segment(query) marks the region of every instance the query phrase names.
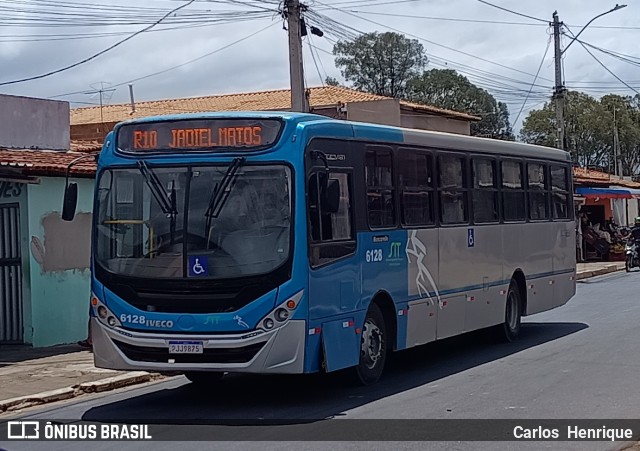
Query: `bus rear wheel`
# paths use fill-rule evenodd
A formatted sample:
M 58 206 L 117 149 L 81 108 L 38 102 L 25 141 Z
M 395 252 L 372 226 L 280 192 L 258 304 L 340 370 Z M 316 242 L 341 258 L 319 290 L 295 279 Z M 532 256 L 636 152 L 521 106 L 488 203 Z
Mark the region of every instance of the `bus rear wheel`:
M 515 280 L 512 279 L 507 294 L 505 312 L 505 318 L 503 324 L 499 326 L 498 330 L 501 340 L 508 342 L 512 342 L 519 336 L 521 327 L 522 305 L 521 294 L 518 285 Z
M 192 383 L 199 386 L 204 386 L 218 382 L 224 376 L 224 372 L 193 371 L 192 371 L 184 373 L 185 377 Z
M 372 303 L 367 313 L 362 330 L 359 362 L 355 369 L 356 376 L 360 383 L 364 385 L 369 385 L 378 381 L 381 377 L 386 359 L 387 347 L 387 340 L 386 327 L 383 314 L 378 306 L 374 303 Z

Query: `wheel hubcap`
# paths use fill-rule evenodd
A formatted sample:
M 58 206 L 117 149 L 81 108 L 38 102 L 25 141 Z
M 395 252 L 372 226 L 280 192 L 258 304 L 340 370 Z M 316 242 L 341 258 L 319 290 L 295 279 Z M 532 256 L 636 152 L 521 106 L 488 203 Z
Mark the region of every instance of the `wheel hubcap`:
M 369 369 L 373 369 L 376 365 L 382 354 L 383 342 L 383 337 L 380 328 L 372 321 L 368 319 L 364 324 L 362 337 L 361 352 L 365 366 Z

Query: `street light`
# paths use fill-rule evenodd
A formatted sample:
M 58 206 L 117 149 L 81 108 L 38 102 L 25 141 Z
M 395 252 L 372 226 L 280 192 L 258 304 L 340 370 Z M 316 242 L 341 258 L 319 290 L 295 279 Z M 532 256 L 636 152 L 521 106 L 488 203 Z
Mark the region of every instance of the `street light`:
M 622 5 L 616 4 L 615 7 L 610 10 L 600 14 L 591 19 L 574 37 L 565 48 L 565 49 L 561 51 L 561 54 L 564 54 L 571 45 L 590 24 L 598 18 L 610 13 L 626 7 L 627 6 L 626 4 Z
M 558 132 L 557 148 L 565 149 L 564 140 L 565 142 L 564 105 L 564 99 L 565 87 L 563 81 L 561 60 L 562 56 L 583 31 L 594 21 L 600 17 L 628 6 L 616 4 L 615 7 L 592 18 L 573 38 L 563 50 L 560 47 L 560 35 L 562 23 L 557 15 L 557 11 L 553 13 L 553 21 L 550 25 L 553 27 L 554 33 L 555 55 L 555 87 L 554 96 L 556 108 L 556 121 Z

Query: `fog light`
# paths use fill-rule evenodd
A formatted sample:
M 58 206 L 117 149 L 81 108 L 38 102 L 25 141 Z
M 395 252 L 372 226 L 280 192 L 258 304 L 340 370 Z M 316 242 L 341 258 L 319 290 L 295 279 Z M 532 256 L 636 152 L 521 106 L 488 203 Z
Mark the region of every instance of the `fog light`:
M 263 323 L 265 328 L 268 329 L 272 329 L 274 326 L 274 322 L 271 318 L 267 318 Z
M 108 313 L 107 309 L 103 306 L 99 306 L 98 309 L 98 315 L 103 319 L 107 318 L 108 314 Z
M 110 316 L 107 321 L 110 326 L 113 327 L 116 325 L 116 321 L 115 317 L 111 316 Z
M 276 319 L 280 322 L 286 321 L 289 317 L 289 312 L 285 309 L 281 308 L 277 310 L 276 309 L 275 315 Z

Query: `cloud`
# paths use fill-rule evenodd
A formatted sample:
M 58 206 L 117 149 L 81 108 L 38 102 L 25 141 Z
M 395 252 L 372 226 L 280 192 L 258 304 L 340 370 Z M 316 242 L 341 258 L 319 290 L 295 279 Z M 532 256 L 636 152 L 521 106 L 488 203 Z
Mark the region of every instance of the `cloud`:
M 68 71 L 36 81 L 0 87 L 2 93 L 46 98 L 67 93 L 89 90 L 103 82 L 114 85 L 182 64 L 245 37 L 274 22 L 274 26 L 246 40 L 201 60 L 162 74 L 134 82 L 136 101 L 286 88 L 289 83 L 287 34 L 281 27 L 282 19 L 276 14 L 250 6 L 231 6 L 233 4 L 197 2 L 181 11 L 176 19 L 197 20 L 225 13 L 238 23 L 212 25 L 143 34 L 90 62 Z M 384 0 L 357 1 L 325 0 L 308 2 L 311 10 L 322 14 L 345 26 L 364 32 L 397 30 L 425 39 L 421 41 L 431 60 L 429 68 L 449 67 L 457 70 L 508 104 L 513 120 L 522 106 L 549 39 L 548 24 L 517 16 L 472 0 L 396 2 L 393 6 Z M 0 82 L 32 76 L 73 63 L 93 54 L 122 39 L 126 35 L 60 41 L 6 42 L 9 35 L 60 34 L 136 31 L 143 28 L 145 24 L 109 26 L 35 27 L 34 21 L 29 28 L 5 26 L 0 33 Z M 630 4 L 627 8 L 598 19 L 581 36 L 586 42 L 619 52 L 640 57 L 635 44 L 640 33 L 640 16 L 637 5 Z M 619 93 L 633 94 L 602 68 L 578 43 L 574 43 L 563 59 L 567 86 L 584 87 L 589 94 L 601 96 L 609 87 Z M 523 3 L 496 0 L 496 4 L 548 21 L 557 7 L 560 17 L 576 34 L 587 21 L 611 7 L 596 0 L 572 0 L 559 3 L 549 0 Z M 325 38 L 313 37 L 313 44 L 324 51 L 315 51 L 318 67 L 314 64 L 308 43 L 304 44 L 307 85 L 319 85 L 326 75 L 341 78 L 331 55 L 333 41 L 346 37 L 344 33 L 325 27 Z M 519 122 L 525 117 L 528 109 L 539 104 L 551 95 L 554 77 L 553 50 L 551 45 L 538 79 Z M 637 67 L 593 51 L 596 56 L 622 79 L 640 87 Z M 162 12 L 143 8 L 161 8 L 165 12 L 177 5 L 169 1 L 134 0 L 117 5 L 140 8 L 140 17 L 162 17 Z M 129 102 L 129 93 L 126 84 L 115 89 L 109 103 Z M 98 98 L 84 93 L 59 98 L 76 102 L 98 103 Z M 528 23 L 519 25 L 444 20 L 441 18 Z M 112 9 L 108 15 L 117 22 L 133 20 L 118 10 Z M 277 9 L 276 1 L 256 2 L 244 1 L 262 7 Z M 263 14 L 261 19 L 240 21 L 258 13 Z M 635 27 L 639 29 L 599 28 L 604 26 Z M 391 14 L 406 15 L 411 17 L 396 17 Z

